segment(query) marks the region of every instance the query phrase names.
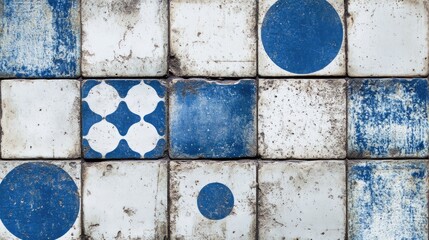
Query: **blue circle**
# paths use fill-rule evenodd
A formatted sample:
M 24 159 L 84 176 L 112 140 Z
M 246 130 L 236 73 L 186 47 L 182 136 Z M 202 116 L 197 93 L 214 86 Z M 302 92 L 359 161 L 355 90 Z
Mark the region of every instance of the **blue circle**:
M 210 183 L 203 187 L 199 193 L 197 201 L 198 208 L 201 214 L 205 217 L 212 220 L 219 220 L 224 218 L 228 216 L 231 212 L 234 206 L 234 198 L 233 194 L 229 188 L 223 184 L 215 182 L 216 183 Z
M 27 240 L 38 240 L 57 239 L 66 233 L 73 225 L 77 218 L 80 206 L 78 188 L 72 178 L 62 169 L 54 165 L 45 163 L 25 163 L 15 168 L 7 174 L 0 185 L 0 218 L 4 225 L 12 234 L 21 239 Z
M 280 0 L 270 7 L 264 18 L 261 29 L 261 37 L 263 46 L 270 59 L 278 66 L 284 70 L 297 74 L 306 74 L 315 72 L 320 70 L 327 66 L 337 55 L 341 47 L 343 39 L 343 29 L 340 17 L 334 8 L 325 0 Z

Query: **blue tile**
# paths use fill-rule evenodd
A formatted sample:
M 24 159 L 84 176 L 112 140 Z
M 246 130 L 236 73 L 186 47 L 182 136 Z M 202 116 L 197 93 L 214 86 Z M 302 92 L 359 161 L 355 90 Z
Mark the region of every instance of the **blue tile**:
M 426 79 L 354 79 L 349 82 L 348 97 L 348 156 L 351 158 L 383 158 L 406 157 L 426 157 L 428 153 L 428 83 Z
M 166 119 L 165 104 L 165 94 L 166 90 L 163 81 L 155 80 L 88 80 L 83 83 L 82 90 L 82 115 L 83 153 L 85 158 L 90 159 L 98 159 L 102 158 L 111 159 L 120 159 L 159 158 L 163 156 L 166 147 L 165 140 Z
M 2 0 L 0 10 L 0 77 L 36 77 L 43 78 L 66 77 L 75 77 L 80 75 L 80 21 L 79 17 L 80 7 L 78 0 L 50 0 L 24 1 Z
M 180 80 L 173 80 L 170 101 L 170 154 L 172 158 L 230 158 L 251 157 L 256 155 L 256 85 L 254 80 L 244 80 L 232 82 L 217 82 L 201 80 Z
M 373 160 L 364 162 L 359 161 L 351 163 L 349 167 L 348 178 L 348 187 L 349 239 L 359 240 L 374 239 L 420 239 L 424 240 L 428 239 L 428 201 L 427 197 L 428 185 L 427 179 L 428 169 L 427 161 L 387 161 Z

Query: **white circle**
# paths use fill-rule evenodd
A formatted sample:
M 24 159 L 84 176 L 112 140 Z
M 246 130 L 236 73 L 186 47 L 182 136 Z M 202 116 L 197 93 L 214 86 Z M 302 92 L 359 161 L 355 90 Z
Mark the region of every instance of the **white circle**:
M 92 111 L 104 117 L 116 111 L 121 99 L 118 93 L 115 88 L 109 85 L 102 81 L 101 83 L 93 87 L 89 92 L 87 97 L 82 100 L 86 101 Z
M 125 138 L 129 146 L 133 151 L 137 152 L 143 156 L 155 148 L 160 137 L 155 127 L 151 124 L 142 121 L 131 126 Z
M 130 89 L 127 95 L 124 99 L 128 106 L 131 111 L 143 117 L 148 114 L 153 112 L 155 110 L 158 103 L 164 99 L 159 97 L 155 89 L 151 86 L 147 85 L 142 81 L 140 84 L 135 86 Z
M 105 120 L 102 120 L 91 127 L 87 135 L 84 137 L 88 142 L 91 148 L 96 151 L 102 154 L 103 158 L 108 153 L 114 150 L 118 145 L 118 144 L 122 138 L 118 130 L 114 125 L 110 123 Z

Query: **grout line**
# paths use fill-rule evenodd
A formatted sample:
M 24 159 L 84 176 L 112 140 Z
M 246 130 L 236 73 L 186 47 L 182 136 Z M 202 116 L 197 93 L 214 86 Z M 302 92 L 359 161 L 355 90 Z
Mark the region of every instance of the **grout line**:
M 259 230 L 260 224 L 259 219 L 259 196 L 260 192 L 259 185 L 259 162 L 260 161 L 256 160 L 256 180 L 255 178 L 256 183 L 255 206 L 255 218 L 256 224 L 255 235 L 255 239 L 259 239 Z
M 171 223 L 170 225 L 171 219 L 171 213 L 172 215 L 171 209 L 171 205 L 170 184 L 171 180 L 170 171 L 171 171 L 170 164 L 170 160 L 167 160 L 166 164 L 167 166 L 167 226 L 166 239 L 170 239 L 171 233 Z
M 171 161 L 170 154 L 170 108 L 171 82 L 170 68 L 171 62 L 171 4 L 170 0 L 166 0 L 167 2 L 167 46 L 167 57 L 166 55 L 167 66 L 165 80 L 166 87 L 165 106 L 166 111 L 165 116 L 166 122 L 165 120 L 166 128 L 165 135 L 166 145 L 165 143 L 166 148 L 163 155 L 167 158 L 167 230 L 165 238 L 167 239 L 171 239 L 171 231 L 172 233 L 171 224 L 171 207 L 172 203 L 171 198 L 171 191 L 170 187 L 171 179 L 171 170 L 170 165 Z
M 348 222 L 349 218 L 349 193 L 348 189 L 349 187 L 348 182 L 349 178 L 349 174 L 348 162 L 349 164 L 348 155 L 348 138 L 349 134 L 348 130 L 349 116 L 348 112 L 349 110 L 349 95 L 348 91 L 349 87 L 349 81 L 350 81 L 348 76 L 349 72 L 348 65 L 349 67 L 348 44 L 348 29 L 347 18 L 349 14 L 348 7 L 349 0 L 344 0 L 344 17 L 343 15 L 344 23 L 344 34 L 345 64 L 345 76 L 346 74 L 345 81 L 345 95 L 346 99 L 345 104 L 346 104 L 345 111 L 345 149 L 346 157 L 344 161 L 345 169 L 345 224 L 345 232 L 344 239 L 347 240 L 349 239 L 349 226 Z

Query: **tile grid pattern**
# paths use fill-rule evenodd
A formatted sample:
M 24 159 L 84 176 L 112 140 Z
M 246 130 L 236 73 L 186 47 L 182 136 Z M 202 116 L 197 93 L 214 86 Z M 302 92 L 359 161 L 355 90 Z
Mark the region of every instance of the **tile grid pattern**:
M 259 82 L 261 78 L 268 79 L 277 79 L 281 80 L 288 79 L 300 79 L 304 78 L 313 79 L 332 79 L 332 77 L 326 76 L 322 76 L 314 78 L 315 77 L 302 77 L 298 76 L 290 77 L 260 77 L 258 71 L 260 69 L 256 68 L 257 74 L 255 78 L 257 87 L 259 87 Z M 168 157 L 169 141 L 167 141 L 167 150 L 166 157 L 161 159 L 166 161 L 169 163 L 167 173 L 168 171 L 167 178 L 170 183 L 170 162 L 172 159 Z M 348 58 L 348 54 L 347 49 L 348 48 L 347 41 L 347 21 L 343 21 L 346 23 L 344 28 L 346 32 L 344 33 L 346 38 L 345 43 L 345 47 L 346 61 L 347 63 Z M 248 158 L 252 161 L 254 161 L 257 166 L 258 170 L 260 161 L 264 162 L 264 160 L 260 158 L 259 154 L 253 158 Z M 345 161 L 347 166 L 346 171 L 346 178 L 348 177 L 349 165 L 351 161 L 354 161 L 354 159 L 350 159 L 347 157 L 342 160 L 338 161 Z M 86 161 L 83 157 L 76 159 L 67 159 L 67 161 L 71 161 L 80 160 L 82 167 L 82 172 L 85 165 Z M 150 78 L 152 79 L 170 79 L 176 77 L 180 76 L 175 76 L 169 72 L 167 75 L 161 78 Z M 347 85 L 349 85 L 350 78 L 347 73 L 345 77 L 335 77 L 341 79 L 346 79 Z M 170 120 L 168 119 L 169 115 L 167 113 L 167 127 L 166 136 L 169 136 L 168 124 Z M 167 94 L 166 98 L 167 110 L 168 108 L 169 99 L 170 94 Z M 273 160 L 276 162 L 291 162 L 287 160 L 279 160 Z M 260 228 L 256 227 L 256 237 L 257 239 L 259 229 Z M 258 183 L 258 171 L 256 171 L 256 180 Z M 256 204 L 256 216 L 258 213 L 258 204 Z M 348 112 L 349 102 L 346 103 L 347 112 Z M 408 158 L 396 158 L 400 160 L 410 159 Z M 83 80 L 81 76 L 78 80 L 82 83 Z M 218 78 L 209 78 L 207 79 L 214 80 L 218 80 Z M 348 224 L 346 224 L 346 234 L 348 231 Z M 348 191 L 346 191 L 346 200 L 348 197 Z M 258 65 L 258 58 L 256 58 L 256 65 Z M 170 214 L 168 214 L 168 221 L 170 221 Z M 259 227 L 258 219 L 256 217 L 257 225 Z M 348 72 L 347 70 L 348 66 L 346 63 L 346 73 Z M 423 158 L 417 158 L 419 159 L 423 159 L 427 160 L 427 157 Z M 347 11 L 347 4 L 345 4 L 346 13 Z M 170 198 L 168 206 L 170 208 L 171 204 L 170 203 Z M 170 65 L 170 59 L 169 57 L 168 66 Z M 170 48 L 168 46 L 168 52 L 170 52 Z M 346 136 L 348 136 L 347 129 L 346 130 Z M 168 189 L 168 194 L 170 194 L 170 189 Z M 242 79 L 240 78 L 230 78 L 233 79 Z M 21 160 L 19 159 L 9 159 L 12 160 Z M 172 82 L 168 80 L 169 85 Z M 259 97 L 257 94 L 257 98 L 259 102 Z M 220 162 L 223 160 L 214 160 Z M 348 179 L 345 180 L 348 185 Z M 349 100 L 349 97 L 347 96 L 346 99 Z M 257 109 L 257 117 L 258 115 L 258 107 Z M 346 118 L 346 119 L 347 122 L 350 119 Z M 258 199 L 258 194 L 255 198 Z M 170 23 L 168 27 L 170 30 Z M 366 159 L 373 159 L 370 157 Z M 346 205 L 346 212 L 348 208 Z M 9 78 L 3 78 L 4 80 Z M 170 90 L 170 86 L 167 89 Z M 348 91 L 345 93 L 348 95 Z M 57 160 L 54 157 L 53 160 Z M 302 161 L 308 161 L 307 159 Z M 348 187 L 346 184 L 346 188 L 348 189 Z M 257 190 L 257 194 L 260 192 Z M 257 34 L 257 39 L 259 36 Z M 200 76 L 206 78 L 205 76 Z M 241 161 L 240 159 L 236 161 Z M 346 19 L 346 16 L 343 17 Z M 348 141 L 348 138 L 345 140 Z M 256 148 L 259 149 L 259 146 Z M 259 9 L 258 7 L 255 9 Z M 429 76 L 425 76 L 426 78 Z M 168 184 L 168 188 L 170 187 Z M 82 112 L 79 113 L 82 114 Z M 83 227 L 83 221 L 82 224 Z

